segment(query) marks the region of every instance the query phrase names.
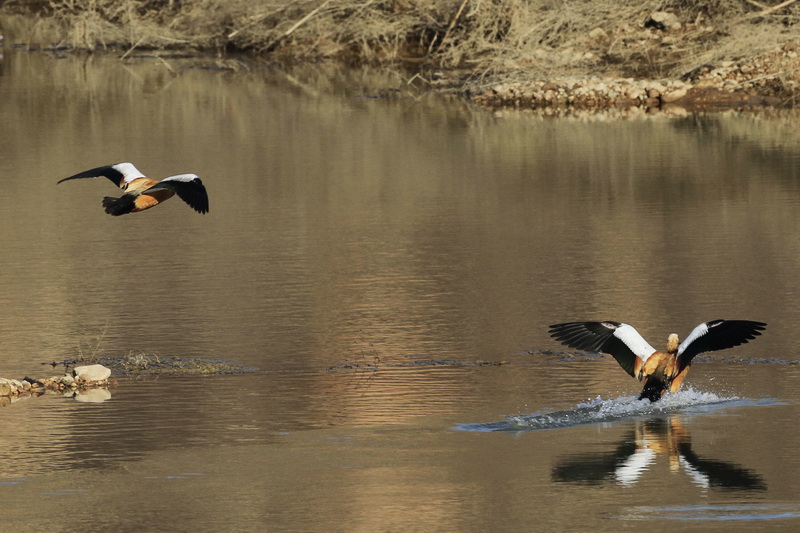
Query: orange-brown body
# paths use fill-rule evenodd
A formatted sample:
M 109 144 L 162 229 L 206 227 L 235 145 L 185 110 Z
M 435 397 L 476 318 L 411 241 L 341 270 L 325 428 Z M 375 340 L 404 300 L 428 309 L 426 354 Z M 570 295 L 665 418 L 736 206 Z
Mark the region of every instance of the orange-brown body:
M 634 366 L 634 373 L 639 380 L 645 379 L 644 391 L 651 391 L 652 395 L 659 397 L 666 391 L 675 392 L 679 390 L 688 372 L 690 364 L 681 371 L 677 356 L 679 341 L 677 334 L 671 334 L 668 338 L 666 352 L 658 351 L 650 355 L 643 364 L 637 357 Z
M 654 352 L 642 366 L 641 371 L 641 375 L 646 383 L 651 380 L 657 380 L 669 384 L 669 388 L 670 392 L 675 392 L 679 389 L 687 374 L 690 364 L 682 372 L 678 372 L 678 366 L 675 352 Z
M 174 196 L 175 192 L 169 189 L 162 189 L 148 193 L 139 192 L 149 189 L 160 182 L 149 178 L 140 178 L 132 181 L 123 189 L 127 192 L 135 194 L 139 193 L 134 202 L 134 207 L 130 212 L 137 212 L 145 210 L 155 206 Z

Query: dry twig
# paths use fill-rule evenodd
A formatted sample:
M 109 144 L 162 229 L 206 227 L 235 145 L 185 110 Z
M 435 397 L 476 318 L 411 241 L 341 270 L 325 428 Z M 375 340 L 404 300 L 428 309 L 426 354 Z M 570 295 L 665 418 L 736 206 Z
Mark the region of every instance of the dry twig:
M 273 40 L 265 49 L 267 51 L 271 51 L 279 42 L 287 37 L 297 29 L 304 24 L 329 4 L 331 0 L 327 0 L 299 20 L 280 36 Z
M 440 49 L 448 38 L 452 30 L 453 30 L 462 14 L 462 13 L 466 6 L 468 0 L 463 0 L 461 4 L 456 13 L 452 19 L 446 30 L 444 35 L 440 41 L 436 49 Z
M 790 5 L 796 2 L 798 0 L 788 0 L 771 7 L 766 7 L 759 12 L 752 14 L 751 17 L 761 17 L 766 16 L 772 13 Z

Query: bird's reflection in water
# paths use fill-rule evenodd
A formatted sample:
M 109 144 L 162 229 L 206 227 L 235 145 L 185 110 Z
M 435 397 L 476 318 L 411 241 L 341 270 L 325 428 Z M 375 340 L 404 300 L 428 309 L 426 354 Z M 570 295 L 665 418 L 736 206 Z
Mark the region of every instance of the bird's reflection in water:
M 552 477 L 554 481 L 588 484 L 598 484 L 613 482 L 623 486 L 632 486 L 656 463 L 660 456 L 667 456 L 671 473 L 684 473 L 690 477 L 693 483 L 704 488 L 711 487 L 728 490 L 763 491 L 767 488 L 761 476 L 734 463 L 704 458 L 693 452 L 690 433 L 682 424 L 679 416 L 637 420 L 634 429 L 625 435 L 615 450 L 603 453 L 574 455 L 562 460 L 553 468 Z

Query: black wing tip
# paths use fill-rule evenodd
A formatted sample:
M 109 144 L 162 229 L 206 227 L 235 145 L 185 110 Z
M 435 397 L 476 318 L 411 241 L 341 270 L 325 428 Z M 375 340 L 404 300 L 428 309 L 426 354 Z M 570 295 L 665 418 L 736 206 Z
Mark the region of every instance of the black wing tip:
M 198 176 L 194 175 L 194 177 L 188 181 L 176 180 L 163 180 L 152 188 L 169 188 L 176 192 L 181 199 L 194 210 L 201 214 L 205 214 L 209 212 L 209 200 L 207 191 L 202 181 Z
M 587 321 L 573 321 L 571 322 L 567 322 L 555 324 L 547 326 L 552 329 L 557 329 L 555 328 L 561 329 L 570 327 L 583 326 L 587 324 L 592 323 Z
M 766 330 L 767 323 L 758 321 L 744 320 L 716 320 L 709 323 L 709 328 L 723 323 L 731 327 L 737 328 L 740 331 L 745 334 L 751 339 L 762 334 L 762 332 Z
M 750 334 L 753 336 L 761 336 L 762 332 L 766 330 L 767 324 L 763 322 L 753 321 L 742 321 L 743 325 L 747 326 L 750 330 Z
M 209 204 L 207 196 L 203 194 L 198 197 L 182 198 L 190 207 L 200 214 L 205 214 L 209 212 Z M 205 193 L 205 189 L 203 189 L 203 193 Z
M 70 180 L 84 178 L 95 177 L 97 176 L 93 175 L 89 174 L 95 170 L 97 169 L 93 169 L 93 170 L 82 172 L 62 179 L 57 182 L 57 184 Z
M 583 328 L 586 322 L 567 322 L 565 323 L 554 324 L 547 327 L 549 327 L 548 333 L 555 337 L 557 335 L 566 333 L 577 328 Z
M 569 322 L 551 325 L 549 332 L 550 336 L 561 343 L 571 348 L 596 353 L 606 353 L 611 355 L 630 376 L 634 376 L 634 363 L 636 355 L 624 342 L 615 336 L 616 329 L 621 327 L 622 323 L 614 321 L 587 321 L 583 322 Z
M 691 363 L 692 359 L 700 353 L 723 350 L 746 344 L 761 335 L 768 325 L 764 322 L 744 320 L 714 320 L 706 323 L 708 328 L 707 332 L 697 337 L 686 349 L 681 357 L 681 370 Z
M 105 165 L 84 171 L 62 179 L 57 182 L 57 185 L 65 181 L 76 179 L 84 178 L 105 177 L 117 185 L 119 185 L 124 175 L 118 170 L 113 167 L 121 163 L 117 163 L 109 165 Z
M 621 323 L 610 321 L 596 322 L 598 321 L 586 321 L 582 322 L 569 322 L 551 325 L 548 332 L 551 337 L 563 343 L 575 348 L 597 350 L 607 336 L 613 334 L 613 331 L 622 324 Z
M 747 320 L 729 319 L 717 319 L 706 322 L 709 325 L 716 325 L 720 323 L 725 323 L 734 324 L 745 325 L 753 327 L 757 327 L 760 329 L 764 329 L 767 325 L 767 323 L 758 321 Z
M 610 320 L 603 320 L 601 321 L 578 321 L 555 324 L 548 326 L 551 332 L 556 330 L 561 331 L 574 328 L 586 328 L 592 325 L 602 325 L 608 328 L 607 324 L 614 327 L 609 329 L 620 327 L 622 323 Z

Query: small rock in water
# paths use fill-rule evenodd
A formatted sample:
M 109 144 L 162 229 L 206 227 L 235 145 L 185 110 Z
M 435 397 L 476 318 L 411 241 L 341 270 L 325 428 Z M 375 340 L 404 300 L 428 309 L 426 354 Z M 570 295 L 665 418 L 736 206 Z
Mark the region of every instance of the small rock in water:
M 10 396 L 14 391 L 14 390 L 10 381 L 2 378 L 0 378 L 0 396 Z
M 81 366 L 73 368 L 73 374 L 76 379 L 87 381 L 102 381 L 107 379 L 111 374 L 111 369 L 99 364 L 94 364 L 92 365 Z

